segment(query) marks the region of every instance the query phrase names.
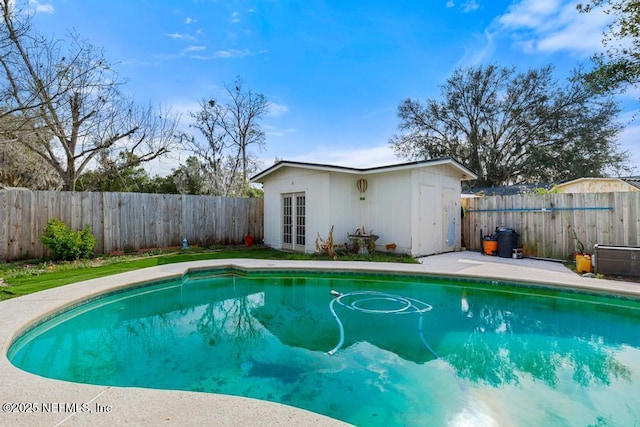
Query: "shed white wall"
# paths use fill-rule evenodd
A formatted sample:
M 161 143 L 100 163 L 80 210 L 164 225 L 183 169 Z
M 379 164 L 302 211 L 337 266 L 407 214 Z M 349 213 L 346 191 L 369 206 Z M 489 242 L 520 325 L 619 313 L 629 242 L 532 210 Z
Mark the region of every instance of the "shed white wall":
M 395 252 L 402 253 L 411 253 L 411 220 L 412 198 L 411 189 L 411 174 L 407 171 L 399 171 L 379 174 L 363 176 L 368 182 L 368 189 L 364 195 L 365 200 L 359 200 L 359 193 L 356 188 L 356 177 L 351 178 L 354 202 L 358 207 L 357 217 L 352 220 L 351 234 L 358 228 L 365 227 L 367 231 L 371 231 L 380 237 L 377 242 L 377 250 L 385 250 L 385 245 L 395 243 L 396 247 Z
M 387 243 L 396 243 L 396 252 L 411 253 L 411 188 L 410 173 L 400 172 L 368 176 L 288 168 L 275 172 L 264 184 L 264 214 L 265 218 L 264 243 L 270 247 L 282 248 L 282 194 L 304 192 L 306 196 L 306 252 L 315 252 L 315 240 L 318 234 L 325 240 L 331 227 L 334 226 L 333 238 L 336 244 L 348 243 L 347 235 L 362 226 L 380 236 L 378 243 L 381 250 Z M 362 177 L 368 180 L 368 189 L 364 196 L 365 200 L 360 200 L 360 194 L 356 187 L 356 181 Z
M 445 165 L 439 165 L 412 170 L 412 198 L 411 225 L 412 235 L 411 256 L 421 256 L 460 250 L 461 242 L 461 210 L 460 203 L 461 185 L 459 172 Z
M 385 245 L 395 243 L 397 253 L 406 253 L 416 256 L 459 250 L 461 238 L 460 199 L 460 175 L 456 170 L 444 165 L 409 170 L 363 175 L 296 168 L 287 168 L 274 172 L 264 184 L 265 202 L 265 222 L 264 241 L 266 245 L 276 248 L 282 248 L 282 194 L 304 192 L 306 197 L 306 244 L 304 250 L 310 253 L 315 251 L 315 241 L 318 234 L 325 240 L 331 227 L 334 226 L 333 239 L 336 244 L 348 243 L 347 235 L 364 226 L 366 230 L 378 235 L 377 250 L 385 250 Z M 361 178 L 368 179 L 368 188 L 362 201 L 355 182 Z
M 329 205 L 329 188 L 330 176 L 329 172 L 287 168 L 275 172 L 263 185 L 265 197 L 264 204 L 264 243 L 271 247 L 281 249 L 283 245 L 282 237 L 283 233 L 282 212 L 282 195 L 288 193 L 305 193 L 306 199 L 306 239 L 305 252 L 314 252 L 316 232 L 326 228 L 322 213 L 326 212 Z M 325 239 L 328 229 L 320 234 Z

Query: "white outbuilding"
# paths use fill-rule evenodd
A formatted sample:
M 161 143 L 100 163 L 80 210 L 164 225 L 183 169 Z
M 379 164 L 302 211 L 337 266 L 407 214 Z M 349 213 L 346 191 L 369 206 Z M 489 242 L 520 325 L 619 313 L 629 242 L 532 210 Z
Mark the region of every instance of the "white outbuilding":
M 315 251 L 317 236 L 326 239 L 333 226 L 333 243 L 354 243 L 357 232 L 378 237 L 375 243 L 377 251 L 390 251 L 420 256 L 460 250 L 461 240 L 461 182 L 477 178 L 473 172 L 452 158 L 444 158 L 362 169 L 338 166 L 288 161 L 280 161 L 251 178 L 251 182 L 263 184 L 264 198 L 264 243 L 273 248 L 311 253 Z

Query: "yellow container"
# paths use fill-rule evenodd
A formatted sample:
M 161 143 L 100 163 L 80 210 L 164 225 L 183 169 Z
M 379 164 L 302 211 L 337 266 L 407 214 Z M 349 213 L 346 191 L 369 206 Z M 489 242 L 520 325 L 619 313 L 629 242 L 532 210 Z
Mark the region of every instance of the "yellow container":
M 590 273 L 591 271 L 591 256 L 587 254 L 585 255 L 580 254 L 576 254 L 576 269 L 578 273 Z

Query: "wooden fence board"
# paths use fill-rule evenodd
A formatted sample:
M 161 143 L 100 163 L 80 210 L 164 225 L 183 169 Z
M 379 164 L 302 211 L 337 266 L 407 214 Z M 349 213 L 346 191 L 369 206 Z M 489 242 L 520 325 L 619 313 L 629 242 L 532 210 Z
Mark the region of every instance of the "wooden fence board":
M 526 255 L 547 258 L 570 259 L 577 248 L 573 232 L 584 245 L 587 251 L 591 251 L 594 244 L 635 245 L 640 244 L 640 192 L 621 193 L 569 194 L 497 196 L 465 200 L 466 215 L 463 221 L 463 231 L 468 249 L 481 250 L 480 229 L 484 234 L 491 233 L 498 225 L 515 229 L 520 234 L 520 244 Z
M 79 230 L 88 225 L 97 241 L 94 252 L 101 255 L 127 248 L 138 249 L 179 246 L 185 236 L 190 244 L 208 247 L 214 244 L 243 244 L 245 234 L 251 233 L 258 242 L 263 240 L 263 199 L 229 198 L 209 196 L 174 195 L 131 193 L 107 193 L 6 190 L 0 190 L 0 259 L 11 260 L 27 257 L 47 258 L 50 254 L 40 240 L 46 224 L 52 218 L 60 219 L 72 229 Z
M 636 246 L 640 245 L 640 215 L 638 211 L 640 208 L 640 198 L 633 199 L 629 197 L 628 209 L 629 211 L 628 216 L 628 220 L 626 226 L 628 229 L 628 241 L 630 246 Z
M 103 193 L 99 193 L 94 197 L 90 197 L 91 203 L 91 222 L 92 232 L 97 242 L 95 250 L 99 253 L 105 253 L 105 248 L 104 241 L 105 237 L 104 232 L 104 222 L 105 220 L 104 215 L 100 215 L 101 212 L 103 212 Z
M 39 192 L 31 192 L 31 199 L 29 205 L 29 213 L 30 213 L 28 221 L 29 229 L 29 244 L 27 249 L 29 254 L 28 257 L 40 250 L 41 251 L 42 246 L 40 239 L 41 234 L 45 227 L 46 223 L 42 221 L 42 215 L 37 212 L 33 207 L 41 203 L 43 199 Z
M 10 194 L 6 191 L 0 191 L 0 253 L 6 254 L 10 245 L 8 241 L 8 229 L 9 225 L 7 220 L 9 213 L 8 198 Z
M 9 249 L 9 253 L 11 257 L 15 258 L 19 257 L 19 248 L 21 244 L 19 237 L 22 231 L 21 219 L 22 207 L 20 203 L 20 192 L 17 192 L 10 195 L 9 203 L 10 211 L 8 216 L 9 232 L 9 240 L 10 244 Z

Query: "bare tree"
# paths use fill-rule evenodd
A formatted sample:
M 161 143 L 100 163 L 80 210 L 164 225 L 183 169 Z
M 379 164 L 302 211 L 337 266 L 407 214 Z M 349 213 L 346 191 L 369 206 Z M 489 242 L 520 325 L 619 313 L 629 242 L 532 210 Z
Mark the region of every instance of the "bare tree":
M 200 110 L 196 112 L 191 112 L 190 115 L 194 122 L 190 127 L 198 130 L 204 142 L 194 136 L 183 133 L 182 137 L 186 146 L 190 147 L 196 157 L 190 157 L 180 175 L 186 177 L 199 176 L 203 183 L 199 187 L 203 194 L 220 195 L 229 195 L 227 183 L 228 177 L 224 170 L 227 153 L 226 136 L 219 119 L 224 113 L 222 106 L 213 100 L 200 100 Z
M 198 130 L 205 141 L 198 140 L 194 135 L 182 135 L 192 148 L 194 153 L 210 171 L 213 181 L 213 193 L 221 195 L 248 195 L 248 175 L 255 170 L 256 160 L 251 156 L 250 149 L 252 145 L 260 148 L 264 145 L 265 135 L 258 123 L 261 118 L 268 110 L 270 104 L 265 96 L 244 89 L 242 79 L 238 76 L 233 85 L 224 85 L 229 99 L 225 104 L 212 99 L 200 101 L 200 111 L 190 114 L 194 121 L 191 127 Z
M 141 108 L 119 91 L 123 83 L 99 49 L 73 35 L 64 40 L 53 41 L 31 31 L 28 15 L 16 11 L 13 0 L 0 0 L 3 23 L 0 35 L 0 71 L 4 75 L 0 83 L 6 111 L 24 122 L 35 121 L 33 136 L 19 141 L 25 149 L 37 154 L 55 170 L 63 182 L 63 190 L 73 190 L 78 177 L 100 155 L 117 157 L 123 154 L 129 161 L 120 163 L 121 167 L 126 168 L 152 160 L 167 153 L 174 142 L 175 118 L 169 117 L 166 112 L 158 113 L 152 107 Z
M 248 176 L 250 160 L 247 149 L 252 145 L 257 145 L 260 149 L 264 145 L 265 135 L 257 122 L 268 110 L 270 103 L 263 94 L 255 94 L 251 90 L 245 91 L 242 86 L 243 82 L 238 75 L 233 86 L 225 85 L 227 91 L 231 98 L 231 104 L 227 105 L 227 119 L 222 122 L 223 127 L 233 145 L 237 150 L 242 163 L 242 182 L 245 187 L 248 185 Z
M 53 168 L 39 156 L 32 152 L 24 150 L 20 141 L 33 137 L 34 133 L 31 122 L 31 129 L 23 123 L 20 127 L 14 123 L 15 118 L 11 115 L 4 115 L 0 111 L 0 128 L 8 130 L 0 133 L 0 185 L 12 187 L 23 187 L 35 190 L 60 190 L 62 182 L 59 176 Z

